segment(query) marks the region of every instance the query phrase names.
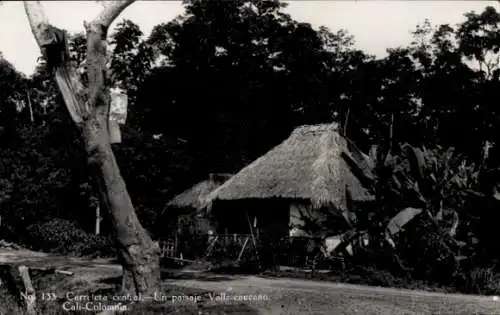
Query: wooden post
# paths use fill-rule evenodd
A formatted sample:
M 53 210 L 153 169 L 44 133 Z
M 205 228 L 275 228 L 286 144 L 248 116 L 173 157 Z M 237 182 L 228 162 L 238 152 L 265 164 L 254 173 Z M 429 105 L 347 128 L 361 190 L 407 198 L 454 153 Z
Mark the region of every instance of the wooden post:
M 350 106 L 347 110 L 346 114 L 343 128 L 342 132 L 344 137 L 347 136 L 347 129 L 348 121 L 350 113 Z
M 27 92 L 27 97 L 28 103 L 30 114 L 30 120 L 33 125 L 34 120 L 34 116 L 32 107 L 30 95 L 28 90 Z
M 178 231 L 176 228 L 174 239 L 174 248 L 173 250 L 174 252 L 173 256 L 176 257 L 177 257 L 178 251 Z
M 389 137 L 389 145 L 388 143 L 389 150 L 389 154 L 393 153 L 392 152 L 393 146 L 393 139 L 394 121 L 394 113 L 392 113 L 391 116 L 390 124 Z
M 243 245 L 238 256 L 237 261 L 238 262 L 240 261 L 243 253 L 246 247 L 249 240 L 249 238 L 248 236 L 245 240 Z
M 209 245 L 207 249 L 206 256 L 205 254 L 205 259 L 207 259 L 211 254 L 212 250 L 216 243 L 219 237 L 218 234 Z
M 100 207 L 101 206 L 97 205 L 96 210 L 95 233 L 97 235 L 101 234 L 100 233 L 100 226 L 101 220 L 100 211 Z
M 256 242 L 253 231 L 253 229 L 248 213 L 248 211 L 246 211 L 246 215 L 250 230 L 250 235 L 251 233 L 252 240 L 254 247 L 257 258 L 258 264 L 258 268 L 260 271 L 260 259 Z
M 255 228 L 257 239 L 259 239 L 259 236 L 260 232 L 258 228 L 257 227 L 257 217 L 254 217 L 254 223 L 253 227 Z

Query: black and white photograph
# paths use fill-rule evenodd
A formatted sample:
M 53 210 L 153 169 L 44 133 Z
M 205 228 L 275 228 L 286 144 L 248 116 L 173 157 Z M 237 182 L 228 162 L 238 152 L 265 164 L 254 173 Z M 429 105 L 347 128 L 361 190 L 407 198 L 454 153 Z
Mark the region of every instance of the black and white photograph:
M 271 315 L 500 314 L 500 1 L 462 0 L 281 0 L 83 1 L 0 1 L 0 315 L 126 314 L 151 315 Z

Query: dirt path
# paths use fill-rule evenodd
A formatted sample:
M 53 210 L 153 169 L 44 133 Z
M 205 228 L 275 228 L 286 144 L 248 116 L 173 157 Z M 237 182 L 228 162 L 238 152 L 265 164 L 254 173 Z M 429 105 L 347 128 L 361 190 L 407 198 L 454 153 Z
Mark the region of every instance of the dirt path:
M 213 275 L 198 273 L 182 273 L 177 279 L 167 280 L 166 283 L 181 286 L 208 290 L 213 292 L 217 295 L 226 294 L 226 297 L 234 296 L 257 295 L 269 299 L 242 303 L 249 303 L 262 314 L 280 314 L 284 315 L 301 314 L 468 314 L 500 314 L 500 301 L 495 301 L 490 297 L 467 295 L 433 293 L 429 292 L 362 286 L 328 282 L 293 279 L 276 279 L 251 276 L 231 276 Z M 94 288 L 102 280 L 121 275 L 121 267 L 108 260 L 91 260 L 50 255 L 36 252 L 0 249 L 0 263 L 21 263 L 33 266 L 45 266 L 49 265 L 74 272 L 73 276 L 67 278 L 67 288 L 83 287 Z
M 421 291 L 403 290 L 325 282 L 291 279 L 273 279 L 251 276 L 230 279 L 218 278 L 183 280 L 173 280 L 169 282 L 177 285 L 214 291 L 219 294 L 223 292 L 227 295 L 266 295 L 270 301 L 263 301 L 251 302 L 253 307 L 257 309 L 263 314 L 404 314 L 500 314 L 500 301 L 494 301 L 491 297 L 451 294 L 433 293 Z
M 54 267 L 58 269 L 72 272 L 74 274 L 65 278 L 66 280 L 60 285 L 62 289 L 67 288 L 73 288 L 77 287 L 83 291 L 92 288 L 98 289 L 111 287 L 110 285 L 101 281 L 109 278 L 121 276 L 122 272 L 121 266 L 114 264 L 108 259 L 98 259 L 94 260 L 74 257 L 60 256 L 26 250 L 16 250 L 0 248 L 0 264 L 10 263 L 23 264 L 32 267 Z

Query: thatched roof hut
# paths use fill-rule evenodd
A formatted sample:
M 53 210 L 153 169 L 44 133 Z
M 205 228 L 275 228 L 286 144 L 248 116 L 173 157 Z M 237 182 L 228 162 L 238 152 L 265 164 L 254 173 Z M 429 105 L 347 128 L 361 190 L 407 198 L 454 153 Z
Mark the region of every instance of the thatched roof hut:
M 229 179 L 232 175 L 231 174 L 211 173 L 207 179 L 198 183 L 175 197 L 167 203 L 167 208 L 173 208 L 191 210 L 198 210 L 202 209 L 204 201 L 209 194 L 214 190 L 220 186 Z
M 209 174 L 208 178 L 200 182 L 171 199 L 167 204 L 163 211 L 161 223 L 162 232 L 171 233 L 168 237 L 177 237 L 179 233 L 188 233 L 200 235 L 207 233 L 215 228 L 212 224 L 210 218 L 206 216 L 202 206 L 204 200 L 208 194 L 221 185 L 232 176 L 229 174 Z
M 336 125 L 332 124 L 321 124 L 323 125 L 303 126 L 298 128 L 293 131 L 289 138 L 246 167 L 208 195 L 204 204 L 210 208 L 213 202 L 226 200 L 287 199 L 299 199 L 308 201 L 315 208 L 327 206 L 333 206 L 339 209 L 346 209 L 346 187 L 350 192 L 354 201 L 365 201 L 373 198 L 352 173 L 344 160 L 341 156 L 341 152 L 348 153 L 346 139 L 338 133 Z

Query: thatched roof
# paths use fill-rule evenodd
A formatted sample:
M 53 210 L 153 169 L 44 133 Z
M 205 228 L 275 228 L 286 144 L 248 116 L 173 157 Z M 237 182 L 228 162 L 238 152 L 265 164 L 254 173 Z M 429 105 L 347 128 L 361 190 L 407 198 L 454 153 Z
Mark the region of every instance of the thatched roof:
M 167 207 L 199 209 L 201 209 L 203 202 L 208 195 L 210 193 L 221 185 L 231 177 L 231 174 L 210 174 L 208 179 L 200 182 L 175 197 L 167 203 Z
M 340 208 L 346 208 L 346 187 L 348 188 L 354 200 L 361 201 L 372 199 L 368 192 L 363 188 L 358 180 L 350 171 L 345 161 L 341 156 L 341 152 L 347 153 L 347 140 L 338 133 L 335 125 L 331 124 L 304 126 L 295 129 L 289 138 L 243 169 L 225 183 L 208 195 L 205 201 L 209 208 L 214 200 L 257 199 L 278 198 L 310 200 L 315 207 L 331 204 Z

